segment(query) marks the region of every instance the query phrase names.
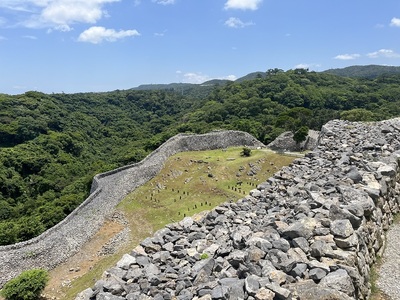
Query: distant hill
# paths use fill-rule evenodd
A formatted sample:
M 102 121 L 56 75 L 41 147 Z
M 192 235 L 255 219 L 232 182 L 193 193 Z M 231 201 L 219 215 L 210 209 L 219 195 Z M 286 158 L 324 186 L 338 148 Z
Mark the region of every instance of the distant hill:
M 241 83 L 245 81 L 252 80 L 259 78 L 266 78 L 269 74 L 269 72 L 256 71 L 243 76 L 234 81 L 222 79 L 215 79 L 209 80 L 200 84 L 184 83 L 154 84 L 144 84 L 131 89 L 134 90 L 166 90 L 180 92 L 185 95 L 193 93 L 193 91 L 197 92 L 203 89 L 203 93 L 199 93 L 204 96 L 205 94 L 204 87 L 208 88 L 216 86 L 222 86 L 231 82 Z M 330 69 L 317 73 L 326 73 L 342 77 L 359 78 L 364 78 L 373 79 L 385 74 L 387 75 L 400 74 L 400 66 L 367 65 L 364 66 L 358 65 L 342 68 Z M 280 72 L 278 71 L 284 72 L 283 70 L 275 68 L 270 70 Z
M 134 88 L 131 90 L 183 90 L 181 89 L 186 90 L 192 88 L 195 86 L 197 86 L 196 84 L 186 83 L 172 83 L 168 84 L 144 84 Z
M 202 83 L 202 84 L 199 85 L 201 86 L 219 86 L 224 85 L 230 82 L 232 82 L 231 80 L 221 79 L 213 79 Z
M 251 80 L 259 78 L 265 78 L 266 76 L 266 72 L 256 71 L 258 72 L 253 72 L 246 75 L 237 79 L 235 82 L 239 82 L 239 83 L 247 80 Z
M 351 66 L 343 68 L 334 69 L 330 69 L 323 72 L 323 73 L 327 73 L 339 76 L 346 77 L 353 77 L 373 79 L 386 74 L 400 74 L 400 67 L 394 66 L 372 65 L 366 65 L 364 66 Z

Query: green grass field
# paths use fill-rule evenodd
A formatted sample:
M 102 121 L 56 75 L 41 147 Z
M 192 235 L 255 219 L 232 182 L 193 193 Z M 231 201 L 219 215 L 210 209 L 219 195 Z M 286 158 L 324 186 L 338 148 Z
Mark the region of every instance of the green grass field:
M 202 211 L 210 209 L 226 201 L 235 201 L 248 195 L 251 190 L 256 188 L 258 184 L 264 181 L 284 165 L 288 165 L 293 161 L 293 157 L 280 155 L 268 150 L 253 150 L 250 157 L 241 156 L 242 148 L 230 148 L 226 150 L 203 151 L 195 152 L 183 152 L 171 157 L 157 176 L 147 183 L 133 192 L 121 202 L 118 208 L 128 215 L 142 214 L 154 231 L 169 223 L 180 220 L 184 217 L 193 215 Z

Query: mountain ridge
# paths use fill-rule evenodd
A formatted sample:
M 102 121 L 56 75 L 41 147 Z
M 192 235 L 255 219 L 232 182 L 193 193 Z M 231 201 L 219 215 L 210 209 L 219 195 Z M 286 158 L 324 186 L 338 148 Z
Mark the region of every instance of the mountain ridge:
M 225 85 L 229 83 L 240 83 L 247 80 L 251 80 L 259 78 L 264 78 L 274 71 L 278 72 L 284 70 L 276 69 L 271 69 L 265 72 L 259 71 L 251 72 L 234 80 L 222 79 L 213 79 L 200 83 L 178 83 L 156 84 L 142 84 L 136 87 L 132 88 L 132 90 L 177 90 L 181 89 L 182 93 L 193 88 L 199 87 L 212 86 Z M 316 72 L 317 73 L 326 73 L 343 77 L 373 79 L 383 75 L 393 75 L 400 74 L 400 66 L 387 66 L 370 64 L 372 65 L 355 65 L 342 68 L 334 68 Z

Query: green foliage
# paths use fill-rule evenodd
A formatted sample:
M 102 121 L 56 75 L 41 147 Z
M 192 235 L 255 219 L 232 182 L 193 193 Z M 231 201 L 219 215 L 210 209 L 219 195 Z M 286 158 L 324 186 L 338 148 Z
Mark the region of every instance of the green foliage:
M 248 157 L 252 156 L 251 155 L 251 149 L 247 147 L 243 147 L 242 151 L 241 152 L 241 156 Z
M 32 269 L 22 273 L 17 277 L 11 280 L 5 284 L 0 294 L 7 300 L 35 300 L 39 299 L 41 293 L 45 287 L 49 279 L 47 271 L 39 269 Z
M 202 259 L 203 260 L 208 258 L 209 257 L 208 253 L 202 253 L 200 257 L 200 259 Z
M 306 140 L 308 134 L 309 128 L 306 126 L 302 126 L 294 133 L 293 137 L 294 141 L 298 144 Z
M 354 121 L 374 121 L 376 118 L 374 113 L 365 109 L 361 108 L 355 108 L 357 109 L 353 109 L 346 111 L 344 111 L 340 113 L 340 118 L 345 120 Z

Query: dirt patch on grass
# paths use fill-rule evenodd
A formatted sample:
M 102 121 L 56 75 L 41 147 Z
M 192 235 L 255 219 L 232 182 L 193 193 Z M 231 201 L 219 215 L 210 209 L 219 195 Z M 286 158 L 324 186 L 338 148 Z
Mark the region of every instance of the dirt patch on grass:
M 50 276 L 50 280 L 44 292 L 46 299 L 63 299 L 66 295 L 65 293 L 72 284 L 74 280 L 88 273 L 103 257 L 98 254 L 102 252 L 103 246 L 107 244 L 110 240 L 123 230 L 125 226 L 114 220 L 107 220 L 103 225 L 95 236 L 84 246 L 80 252 L 70 258 L 64 263 L 49 272 Z

